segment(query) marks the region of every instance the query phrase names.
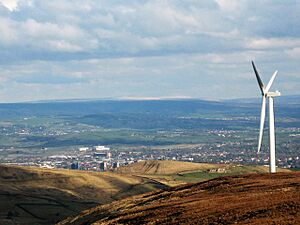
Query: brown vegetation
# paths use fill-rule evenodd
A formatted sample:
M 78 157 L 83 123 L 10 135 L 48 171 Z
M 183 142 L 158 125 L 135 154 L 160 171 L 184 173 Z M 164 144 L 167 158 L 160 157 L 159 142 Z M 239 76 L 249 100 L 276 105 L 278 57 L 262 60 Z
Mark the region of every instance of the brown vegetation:
M 163 188 L 161 184 L 145 178 L 122 174 L 89 172 L 69 170 L 65 170 L 43 169 L 31 167 L 23 167 L 0 165 L 0 224 L 52 224 L 71 215 L 77 214 L 83 210 L 90 208 L 99 204 L 109 203 L 122 198 Z
M 69 224 L 77 225 L 82 224 L 235 224 L 297 224 L 300 220 L 300 172 L 289 172 L 289 173 L 237 175 L 222 177 L 207 181 L 195 184 L 190 184 L 172 188 L 168 190 L 155 192 L 132 197 L 105 205 L 99 206 L 83 212 L 79 215 L 68 219 L 60 223 L 60 225 Z

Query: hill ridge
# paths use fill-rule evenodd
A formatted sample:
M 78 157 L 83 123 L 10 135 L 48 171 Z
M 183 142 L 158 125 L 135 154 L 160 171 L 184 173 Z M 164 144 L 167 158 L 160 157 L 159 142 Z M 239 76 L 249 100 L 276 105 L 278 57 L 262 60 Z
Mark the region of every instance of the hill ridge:
M 145 175 L 149 174 L 153 175 L 158 174 L 168 174 L 181 173 L 185 172 L 198 170 L 203 169 L 209 169 L 219 167 L 224 167 L 227 165 L 223 164 L 199 163 L 189 162 L 170 160 L 144 160 L 146 161 L 141 161 L 137 163 L 133 163 L 128 165 L 127 166 L 118 168 L 117 172 L 119 173 L 130 174 L 141 174 Z
M 144 193 L 148 191 L 160 189 L 165 187 L 164 185 L 146 178 L 123 174 L 105 172 L 104 173 L 72 170 L 58 169 L 48 169 L 33 167 L 29 167 L 0 165 L 0 224 L 10 225 L 11 224 L 52 224 L 67 217 L 78 213 L 85 209 L 101 204 L 108 203 L 132 195 Z
M 194 184 L 189 184 L 149 193 L 124 199 L 110 204 L 100 206 L 87 210 L 76 216 L 63 221 L 57 224 L 62 225 L 69 224 L 73 225 L 82 224 L 229 224 L 233 223 L 246 224 L 296 224 L 300 219 L 300 172 L 291 172 L 287 173 L 235 175 L 217 178 L 210 180 Z

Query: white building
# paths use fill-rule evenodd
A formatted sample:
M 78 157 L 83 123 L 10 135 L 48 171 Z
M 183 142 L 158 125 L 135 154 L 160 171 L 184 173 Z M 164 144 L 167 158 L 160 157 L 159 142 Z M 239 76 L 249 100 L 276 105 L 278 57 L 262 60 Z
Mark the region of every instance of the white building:
M 84 152 L 88 151 L 90 149 L 87 147 L 79 147 L 79 151 Z
M 111 149 L 109 147 L 101 146 L 95 146 L 94 145 L 93 150 L 100 151 L 108 151 Z

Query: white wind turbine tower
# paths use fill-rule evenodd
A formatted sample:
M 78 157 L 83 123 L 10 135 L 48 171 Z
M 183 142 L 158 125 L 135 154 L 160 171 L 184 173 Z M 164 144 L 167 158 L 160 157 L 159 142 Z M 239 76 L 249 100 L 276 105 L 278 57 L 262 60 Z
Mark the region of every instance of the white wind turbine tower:
M 269 103 L 269 143 L 270 155 L 269 159 L 270 161 L 270 165 L 269 169 L 270 173 L 275 173 L 276 171 L 275 147 L 275 138 L 274 117 L 274 109 L 273 98 L 281 95 L 282 94 L 278 91 L 273 92 L 269 92 L 271 86 L 277 74 L 277 71 L 275 71 L 271 78 L 266 87 L 264 86 L 255 66 L 254 62 L 252 60 L 252 64 L 262 95 L 262 105 L 260 123 L 260 129 L 258 147 L 258 152 L 259 154 L 261 148 L 263 135 L 265 118 L 266 110 L 266 100 L 268 97 Z

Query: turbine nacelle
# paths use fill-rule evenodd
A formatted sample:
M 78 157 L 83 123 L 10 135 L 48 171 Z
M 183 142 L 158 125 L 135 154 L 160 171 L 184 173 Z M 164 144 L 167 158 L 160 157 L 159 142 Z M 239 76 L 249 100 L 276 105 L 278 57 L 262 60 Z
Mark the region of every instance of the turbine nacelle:
M 281 96 L 281 93 L 278 91 L 274 91 L 276 92 L 270 92 L 266 93 L 266 97 L 276 97 Z

